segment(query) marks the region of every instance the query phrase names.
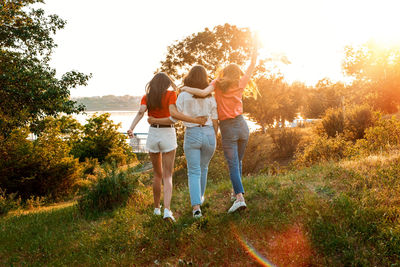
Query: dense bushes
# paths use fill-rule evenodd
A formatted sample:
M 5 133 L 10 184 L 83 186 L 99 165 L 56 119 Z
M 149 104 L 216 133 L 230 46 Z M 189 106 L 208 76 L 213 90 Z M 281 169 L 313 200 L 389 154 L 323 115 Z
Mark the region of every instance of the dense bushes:
M 345 128 L 345 121 L 343 112 L 339 109 L 328 109 L 325 114 L 321 121 L 321 123 L 317 129 L 320 135 L 326 134 L 329 137 L 335 137 L 343 133 Z
M 365 131 L 369 127 L 373 126 L 376 119 L 376 117 L 370 107 L 366 105 L 359 106 L 348 107 L 344 114 L 342 109 L 331 109 L 327 110 L 324 116 L 321 121 L 320 125 L 316 128 L 319 135 L 326 135 L 333 138 L 339 135 L 343 135 L 348 140 L 354 141 L 360 139 L 364 137 Z
M 0 216 L 3 215 L 7 214 L 10 210 L 16 209 L 20 206 L 21 200 L 21 199 L 16 197 L 16 193 L 10 194 L 7 195 L 5 190 L 2 190 L 0 187 Z
M 346 149 L 352 145 L 352 143 L 339 136 L 335 138 L 329 138 L 325 136 L 316 136 L 311 142 L 304 147 L 304 151 L 297 153 L 295 164 L 298 165 L 304 165 L 309 166 L 316 163 L 324 161 L 334 160 L 338 160 L 346 156 Z
M 100 163 L 108 162 L 109 163 L 115 162 L 119 165 L 123 165 L 135 158 L 133 153 L 126 141 L 126 137 L 122 134 L 118 132 L 119 125 L 114 124 L 109 118 L 110 114 L 106 113 L 97 116 L 95 115 L 88 120 L 87 124 L 84 125 L 82 135 L 77 141 L 73 143 L 71 153 L 82 162 L 87 158 L 97 158 Z
M 66 142 L 62 139 L 59 128 L 55 127 L 46 129 L 38 139 L 34 141 L 27 140 L 28 132 L 26 129 L 14 130 L 7 139 L 0 139 L 0 187 L 6 190 L 10 193 L 17 193 L 23 198 L 28 199 L 31 195 L 40 196 L 47 196 L 52 199 L 57 199 L 65 196 L 71 193 L 75 184 L 80 177 L 80 167 L 78 161 L 69 154 L 69 148 Z
M 275 159 L 283 159 L 292 158 L 296 151 L 301 139 L 301 135 L 298 129 L 291 129 L 281 128 L 271 132 L 271 136 L 273 144 L 273 155 Z
M 29 129 L 25 128 L 15 130 L 6 137 L 0 135 L 0 187 L 10 193 L 17 193 L 24 201 L 33 196 L 44 196 L 50 200 L 54 200 L 69 196 L 76 192 L 77 188 L 86 183 L 85 179 L 91 176 L 96 176 L 95 171 L 99 167 L 99 163 L 113 163 L 121 165 L 131 162 L 135 157 L 127 143 L 125 137 L 117 131 L 118 127 L 109 118 L 109 114 L 93 116 L 85 126 L 80 125 L 76 120 L 69 116 L 54 118 L 49 117 L 45 119 L 31 129 L 37 131 L 38 137 L 35 141 L 28 140 Z M 74 156 L 80 159 L 82 164 Z
M 81 212 L 84 213 L 100 212 L 110 210 L 118 206 L 124 205 L 136 188 L 138 184 L 138 179 L 130 170 L 126 171 L 117 171 L 117 169 L 113 167 L 113 168 L 106 170 L 105 174 L 100 174 L 97 180 L 92 183 L 89 187 L 83 190 L 82 196 L 78 201 L 78 207 Z
M 361 154 L 365 155 L 377 152 L 378 151 L 383 152 L 400 145 L 400 121 L 395 118 L 387 119 L 381 118 L 377 119 L 375 115 L 370 110 L 365 107 L 357 107 L 350 110 L 346 124 L 346 129 L 343 134 L 337 136 L 332 138 L 328 137 L 325 133 L 320 133 L 312 137 L 310 141 L 302 145 L 296 156 L 296 163 L 302 165 L 311 165 L 322 161 L 331 160 L 338 160 L 345 157 L 353 157 Z

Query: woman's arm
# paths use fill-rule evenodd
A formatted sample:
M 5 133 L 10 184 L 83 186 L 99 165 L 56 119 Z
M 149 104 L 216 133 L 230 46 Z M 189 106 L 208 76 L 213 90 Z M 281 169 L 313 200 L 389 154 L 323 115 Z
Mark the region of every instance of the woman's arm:
M 195 123 L 203 125 L 204 124 L 205 124 L 208 118 L 204 116 L 194 118 L 186 115 L 182 113 L 177 110 L 176 105 L 171 104 L 169 107 L 170 114 L 173 118 L 187 122 Z
M 209 86 L 204 89 L 193 88 L 191 87 L 185 86 L 180 89 L 183 91 L 185 91 L 191 94 L 196 95 L 202 97 L 204 97 L 208 95 L 213 92 L 215 88 L 214 85 L 210 84 Z
M 258 54 L 258 47 L 257 42 L 253 49 L 252 54 L 251 60 L 250 64 L 245 73 L 245 75 L 249 77 L 250 78 L 255 68 Z
M 171 125 L 175 123 L 174 121 L 173 121 L 169 118 L 155 118 L 150 116 L 149 118 L 148 116 L 148 123 L 151 124 L 156 124 L 167 125 Z
M 216 138 L 218 134 L 218 129 L 219 125 L 218 124 L 218 120 L 213 120 L 215 119 L 212 120 L 214 130 L 215 132 L 215 134 Z
M 147 108 L 147 106 L 145 105 L 141 105 L 139 110 L 134 119 L 128 131 L 127 132 L 129 137 L 132 138 L 133 138 L 133 131 L 136 126 L 138 123 L 143 117 L 145 112 L 146 112 Z

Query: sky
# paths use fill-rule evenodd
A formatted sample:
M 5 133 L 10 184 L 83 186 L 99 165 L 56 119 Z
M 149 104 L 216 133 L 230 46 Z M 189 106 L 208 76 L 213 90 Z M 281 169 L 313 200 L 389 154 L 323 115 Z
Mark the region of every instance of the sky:
M 179 0 L 147 0 L 143 1 L 129 0 L 45 0 L 45 4 L 40 6 L 49 14 L 56 14 L 67 21 L 66 27 L 58 32 L 54 38 L 58 45 L 53 54 L 51 64 L 57 71 L 57 76 L 74 69 L 93 76 L 86 87 L 81 87 L 71 90 L 71 97 L 114 95 L 144 95 L 146 83 L 150 80 L 166 54 L 168 46 L 193 33 L 227 23 L 257 31 L 263 44 L 259 58 L 277 55 L 285 55 L 292 64 L 278 66 L 288 82 L 301 81 L 311 86 L 319 80 L 326 77 L 336 81 L 345 79 L 341 69 L 345 46 L 362 44 L 373 38 L 385 44 L 400 41 L 400 17 L 397 12 L 400 8 L 400 1 L 396 0 L 342 0 L 248 0 L 244 1 L 232 0 L 205 0 L 201 1 Z

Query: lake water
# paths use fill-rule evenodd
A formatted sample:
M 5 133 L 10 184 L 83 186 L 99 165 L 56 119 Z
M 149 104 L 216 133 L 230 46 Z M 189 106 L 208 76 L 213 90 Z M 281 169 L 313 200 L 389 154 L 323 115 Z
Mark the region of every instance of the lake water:
M 74 116 L 81 124 L 85 124 L 87 119 L 92 116 L 96 113 L 98 114 L 109 113 L 111 114 L 110 119 L 115 123 L 120 123 L 121 125 L 119 132 L 126 133 L 130 126 L 133 120 L 137 113 L 137 111 L 87 111 L 86 114 L 79 114 Z M 147 113 L 138 124 L 134 130 L 135 133 L 142 133 L 147 134 L 149 129 L 149 125 L 147 121 L 147 115 Z M 247 120 L 250 131 L 256 131 L 260 127 L 254 123 L 254 122 Z

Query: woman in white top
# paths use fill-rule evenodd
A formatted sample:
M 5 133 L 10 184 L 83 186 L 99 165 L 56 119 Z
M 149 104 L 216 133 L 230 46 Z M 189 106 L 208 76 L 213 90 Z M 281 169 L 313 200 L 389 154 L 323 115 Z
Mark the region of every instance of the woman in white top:
M 204 125 L 193 123 L 183 122 L 186 127 L 184 142 L 184 150 L 187 162 L 189 187 L 191 202 L 193 209 L 193 217 L 198 218 L 202 216 L 200 207 L 203 202 L 207 180 L 208 166 L 211 159 L 215 151 L 216 145 L 216 135 L 218 131 L 218 118 L 216 101 L 211 94 L 204 97 L 194 96 L 186 91 L 179 94 L 176 104 L 178 111 L 190 117 L 207 117 L 208 119 Z M 184 79 L 184 86 L 192 87 L 202 89 L 208 87 L 209 82 L 206 70 L 203 66 L 198 65 L 193 67 Z M 155 123 L 159 123 L 157 119 L 150 118 L 148 122 Z

